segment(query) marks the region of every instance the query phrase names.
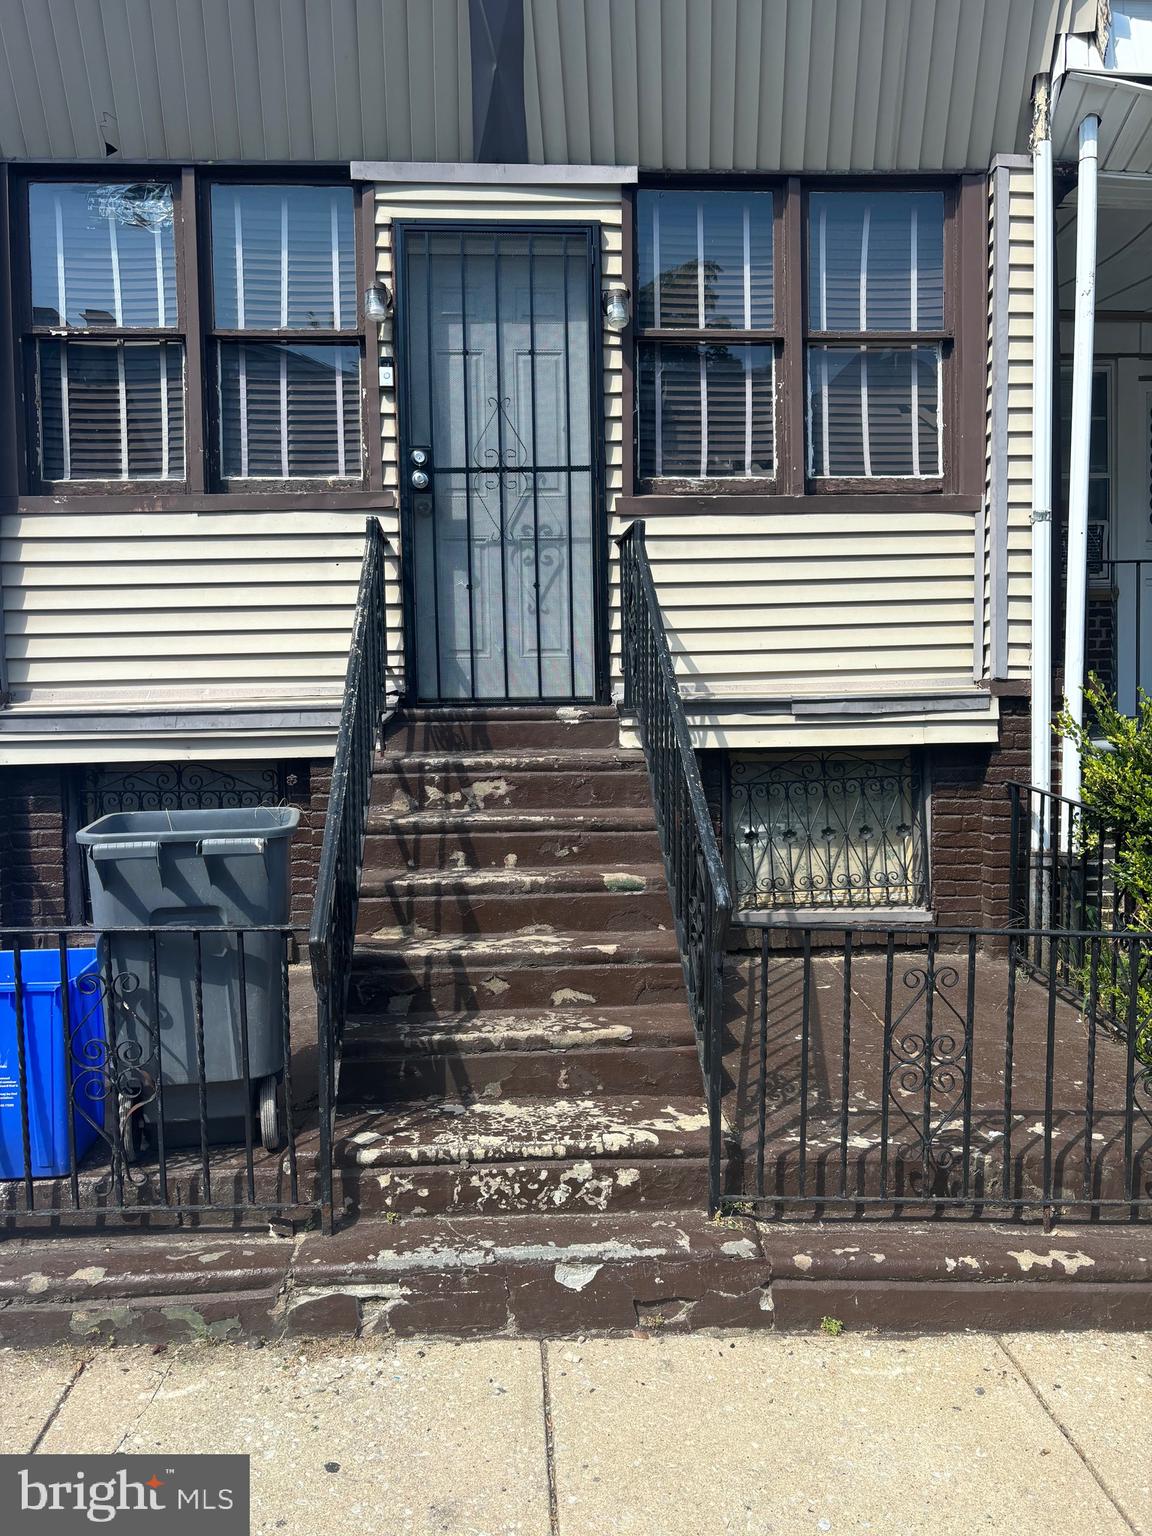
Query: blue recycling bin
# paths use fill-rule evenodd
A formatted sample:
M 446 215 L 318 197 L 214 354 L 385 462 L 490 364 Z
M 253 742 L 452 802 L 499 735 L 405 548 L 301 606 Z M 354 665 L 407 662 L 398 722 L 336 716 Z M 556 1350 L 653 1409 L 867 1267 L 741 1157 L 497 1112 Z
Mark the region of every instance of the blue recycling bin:
M 77 1164 L 91 1146 L 104 1122 L 104 1024 L 100 1000 L 97 956 L 94 948 L 67 949 L 71 1054 L 71 1105 L 69 1101 L 69 1065 L 65 1042 L 59 949 L 20 950 L 29 1146 L 32 1176 L 61 1176 L 70 1173 L 68 1121 L 71 1113 Z M 0 950 L 0 1179 L 25 1177 L 20 1088 L 14 952 Z

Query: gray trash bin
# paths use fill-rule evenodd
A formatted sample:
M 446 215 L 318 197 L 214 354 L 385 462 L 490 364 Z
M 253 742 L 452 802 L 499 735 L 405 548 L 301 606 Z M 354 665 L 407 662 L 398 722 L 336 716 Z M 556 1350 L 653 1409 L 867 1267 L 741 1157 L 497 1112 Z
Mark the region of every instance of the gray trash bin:
M 284 1069 L 284 942 L 277 934 L 211 935 L 212 928 L 285 925 L 290 911 L 290 840 L 300 816 L 295 808 L 257 807 L 247 809 L 127 812 L 105 815 L 76 834 L 86 852 L 95 929 L 187 927 L 204 931 L 198 940 L 188 934 L 156 935 L 153 960 L 153 935 L 112 933 L 108 940 L 113 986 L 112 1010 L 121 1062 L 139 1055 L 140 1115 L 122 1104 L 121 1113 L 135 1129 L 142 1117 L 154 1129 L 161 1102 L 155 1079 L 162 1090 L 165 1143 L 199 1141 L 200 1102 L 196 996 L 197 942 L 199 949 L 208 1132 L 214 1141 L 243 1135 L 244 1120 L 258 1101 L 263 1141 L 271 1149 L 280 1143 L 278 1087 Z M 241 1008 L 241 967 L 247 1013 Z M 247 1032 L 247 1074 L 243 1066 Z M 159 1040 L 151 1038 L 157 1020 Z

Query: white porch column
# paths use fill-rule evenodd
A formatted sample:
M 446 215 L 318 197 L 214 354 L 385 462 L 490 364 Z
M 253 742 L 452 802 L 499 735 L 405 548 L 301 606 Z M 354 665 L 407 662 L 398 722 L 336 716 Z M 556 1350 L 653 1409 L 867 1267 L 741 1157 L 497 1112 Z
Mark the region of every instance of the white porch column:
M 1083 722 L 1091 408 L 1093 372 L 1097 226 L 1097 138 L 1100 119 L 1089 114 L 1080 125 L 1077 194 L 1077 228 L 1069 489 L 1064 681 L 1065 702 L 1074 722 Z M 1073 800 L 1079 799 L 1081 780 L 1080 754 L 1074 742 L 1062 742 L 1061 769 L 1061 795 Z M 1061 820 L 1061 845 L 1067 849 L 1070 838 L 1070 819 L 1065 813 Z
M 1054 244 L 1052 147 L 1049 86 L 1046 78 L 1037 82 L 1036 127 L 1033 146 L 1034 236 L 1033 411 L 1031 538 L 1031 722 L 1029 783 L 1041 791 L 1051 791 L 1052 779 L 1052 498 Z M 1033 851 L 1047 852 L 1052 830 L 1046 802 L 1036 795 L 1032 806 L 1030 840 Z

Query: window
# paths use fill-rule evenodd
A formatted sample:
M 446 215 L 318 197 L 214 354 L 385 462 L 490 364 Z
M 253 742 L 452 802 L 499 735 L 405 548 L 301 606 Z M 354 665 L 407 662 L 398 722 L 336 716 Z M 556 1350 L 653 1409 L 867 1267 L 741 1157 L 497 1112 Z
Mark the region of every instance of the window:
M 253 479 L 361 479 L 360 356 L 357 310 L 353 190 L 349 187 L 221 185 L 212 187 L 212 284 L 220 475 L 225 482 Z
M 36 182 L 29 186 L 28 211 L 31 278 L 31 329 L 28 337 L 36 429 L 35 438 L 39 478 L 48 483 L 140 480 L 181 481 L 184 477 L 184 349 L 177 303 L 173 186 L 169 183 L 86 183 Z
M 941 367 L 944 324 L 943 194 L 938 192 L 838 191 L 811 193 L 808 208 L 808 334 L 806 377 L 808 470 L 812 477 L 938 478 L 941 474 Z
M 913 755 L 894 753 L 864 759 L 848 753 L 809 752 L 793 754 L 734 755 L 730 761 L 729 854 L 738 901 L 743 908 L 813 908 L 923 906 L 927 900 L 927 859 L 921 778 Z
M 795 177 L 774 189 L 643 189 L 635 204 L 636 279 L 635 326 L 636 468 L 644 490 L 677 489 L 668 481 L 718 482 L 713 491 L 759 490 L 791 495 L 870 489 L 940 491 L 979 473 L 970 454 L 961 472 L 949 463 L 951 392 L 959 394 L 954 344 L 954 309 L 945 273 L 958 268 L 960 188 L 832 183 L 805 185 Z
M 637 365 L 639 466 L 642 477 L 770 478 L 774 475 L 775 357 L 773 251 L 774 247 L 774 199 L 772 193 L 730 193 L 641 192 L 637 204 L 639 265 Z
M 31 488 L 117 489 L 130 482 L 177 490 L 298 490 L 364 485 L 361 377 L 363 350 L 357 270 L 357 194 L 346 184 L 241 183 L 221 178 L 199 189 L 191 170 L 169 179 L 29 178 L 26 187 L 27 279 L 20 298 L 30 425 Z

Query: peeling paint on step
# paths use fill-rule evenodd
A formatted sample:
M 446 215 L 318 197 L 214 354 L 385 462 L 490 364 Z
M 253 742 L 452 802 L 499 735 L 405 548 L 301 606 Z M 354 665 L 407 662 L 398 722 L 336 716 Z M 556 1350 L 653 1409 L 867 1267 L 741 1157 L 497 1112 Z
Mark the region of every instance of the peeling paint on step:
M 1095 1260 L 1082 1252 L 1055 1249 L 1051 1249 L 1045 1255 L 1031 1250 L 1016 1251 L 1008 1250 L 1008 1256 L 1015 1259 L 1024 1273 L 1028 1273 L 1034 1266 L 1050 1270 L 1058 1263 L 1067 1275 L 1072 1275 L 1082 1268 L 1094 1266 Z
M 518 862 L 518 856 L 514 853 L 507 853 L 503 859 L 504 868 L 509 870 L 516 869 Z
M 805 1272 L 809 1271 L 812 1267 L 813 1261 L 810 1255 L 801 1253 L 792 1256 L 793 1262 L 798 1269 Z
M 622 873 L 616 873 L 606 872 L 601 875 L 605 888 L 610 891 L 617 892 L 644 892 L 647 887 L 647 882 L 643 877 Z
M 105 1268 L 96 1266 L 77 1269 L 67 1277 L 68 1281 L 80 1282 L 89 1286 L 97 1284 L 105 1278 L 107 1272 Z
M 586 709 L 575 706 L 559 706 L 556 712 L 556 720 L 569 724 L 578 724 L 591 717 Z
M 500 996 L 510 990 L 511 984 L 504 978 L 493 975 L 483 980 L 480 985 L 493 996 Z
M 600 1264 L 562 1263 L 555 1266 L 554 1277 L 559 1284 L 572 1291 L 581 1291 L 587 1287 L 604 1266 Z
M 596 1000 L 592 995 L 569 988 L 562 988 L 552 993 L 550 999 L 554 1007 L 579 1004 L 594 1004 Z

